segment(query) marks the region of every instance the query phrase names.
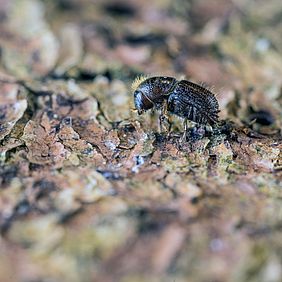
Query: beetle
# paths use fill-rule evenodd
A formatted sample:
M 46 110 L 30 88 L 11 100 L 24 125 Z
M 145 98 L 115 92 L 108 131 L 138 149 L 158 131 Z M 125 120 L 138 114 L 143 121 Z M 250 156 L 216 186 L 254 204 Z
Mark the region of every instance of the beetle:
M 181 118 L 184 120 L 184 134 L 186 135 L 188 124 L 188 120 L 192 121 L 201 125 L 207 125 L 214 126 L 218 121 L 219 105 L 215 95 L 208 89 L 187 80 L 178 80 L 172 77 L 164 77 L 161 76 L 157 77 L 150 77 L 148 78 L 144 77 L 138 78 L 133 82 L 132 87 L 134 94 L 134 101 L 135 107 L 139 115 L 150 109 L 157 109 L 161 111 L 159 118 L 160 125 L 168 112 Z

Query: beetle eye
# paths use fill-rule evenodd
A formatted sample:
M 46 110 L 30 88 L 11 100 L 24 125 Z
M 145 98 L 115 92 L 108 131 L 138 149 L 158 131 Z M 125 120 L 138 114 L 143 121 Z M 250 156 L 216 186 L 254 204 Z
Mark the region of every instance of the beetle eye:
M 142 113 L 142 112 L 152 108 L 154 105 L 142 91 L 137 90 L 134 92 L 134 96 L 135 106 L 138 111 Z
M 135 105 L 138 110 L 140 107 L 142 107 L 142 96 L 143 96 L 141 91 L 135 91 L 134 93 Z

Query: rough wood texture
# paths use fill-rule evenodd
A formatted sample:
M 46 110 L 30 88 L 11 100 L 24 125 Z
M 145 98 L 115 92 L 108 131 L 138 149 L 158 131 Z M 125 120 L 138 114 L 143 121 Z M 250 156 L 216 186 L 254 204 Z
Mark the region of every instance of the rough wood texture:
M 278 282 L 282 280 L 282 164 L 281 141 L 282 83 L 281 0 L 261 1 L 220 0 L 204 1 L 122 1 L 62 0 L 58 1 L 20 0 L 1 0 L 0 5 L 0 46 L 1 50 L 0 85 L 0 282 L 64 281 L 69 282 L 158 282 L 214 281 L 255 282 Z M 182 133 L 181 120 L 171 117 L 172 133 L 168 135 L 158 133 L 158 114 L 149 112 L 139 117 L 133 110 L 133 99 L 130 86 L 135 77 L 140 74 L 163 75 L 205 83 L 213 87 L 220 104 L 220 125 L 212 131 L 193 126 L 187 131 L 187 143 L 179 143 Z

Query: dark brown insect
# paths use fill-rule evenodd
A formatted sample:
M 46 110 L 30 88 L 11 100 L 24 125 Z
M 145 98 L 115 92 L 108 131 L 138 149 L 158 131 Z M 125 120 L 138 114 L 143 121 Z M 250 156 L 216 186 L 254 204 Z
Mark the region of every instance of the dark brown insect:
M 166 116 L 167 112 L 180 117 L 184 119 L 185 133 L 187 129 L 187 121 L 189 120 L 202 125 L 210 125 L 212 126 L 217 123 L 218 119 L 219 107 L 218 102 L 214 94 L 206 88 L 186 80 L 177 81 L 174 77 L 156 77 L 146 78 L 140 77 L 133 84 L 134 98 L 135 106 L 139 114 L 150 109 L 156 108 L 161 110 L 160 121 Z

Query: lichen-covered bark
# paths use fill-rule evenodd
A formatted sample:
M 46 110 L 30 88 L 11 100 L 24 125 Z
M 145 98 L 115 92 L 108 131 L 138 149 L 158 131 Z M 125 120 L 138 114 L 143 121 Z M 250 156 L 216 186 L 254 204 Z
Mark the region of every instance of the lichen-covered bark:
M 229 1 L 221 0 L 203 1 L 121 1 L 77 1 L 2 0 L 0 7 L 0 45 L 1 49 L 0 84 L 0 281 L 66 281 L 70 282 L 111 281 L 178 281 L 266 281 L 277 282 L 282 280 L 282 209 L 281 201 L 282 173 L 282 115 L 281 15 L 282 7 L 281 1 Z M 138 74 L 168 75 L 210 85 L 220 104 L 220 123 L 212 130 L 204 130 L 192 124 L 187 133 L 187 142 L 180 142 L 183 130 L 181 120 L 170 115 L 171 133 L 158 133 L 158 112 L 148 112 L 139 117 L 135 111 L 130 85 Z

